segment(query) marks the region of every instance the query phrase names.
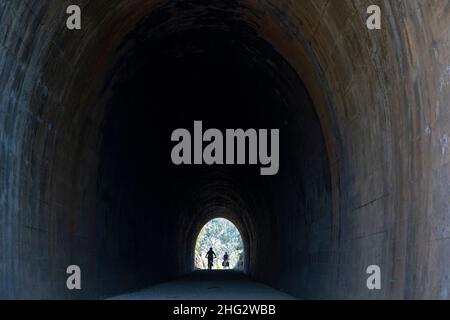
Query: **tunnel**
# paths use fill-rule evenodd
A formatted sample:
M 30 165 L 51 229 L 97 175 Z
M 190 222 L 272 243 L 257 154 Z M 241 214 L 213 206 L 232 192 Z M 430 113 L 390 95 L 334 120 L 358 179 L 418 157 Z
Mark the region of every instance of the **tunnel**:
M 213 218 L 226 218 L 238 228 L 244 244 L 246 276 L 301 299 L 448 299 L 450 287 L 450 3 L 445 0 L 426 1 L 366 0 L 198 0 L 70 1 L 0 1 L 0 299 L 94 299 L 105 298 L 168 281 L 193 271 L 195 239 L 202 227 Z M 171 133 L 179 127 L 193 131 L 194 121 L 202 121 L 204 128 L 280 129 L 278 174 L 262 176 L 258 165 L 175 165 L 171 160 Z M 82 290 L 66 290 L 66 268 L 77 264 L 82 271 Z M 66 29 L 67 6 L 75 4 L 82 9 L 82 30 Z M 381 8 L 381 30 L 367 30 L 367 8 L 374 3 Z M 368 290 L 366 267 L 374 265 L 381 267 L 381 290 Z

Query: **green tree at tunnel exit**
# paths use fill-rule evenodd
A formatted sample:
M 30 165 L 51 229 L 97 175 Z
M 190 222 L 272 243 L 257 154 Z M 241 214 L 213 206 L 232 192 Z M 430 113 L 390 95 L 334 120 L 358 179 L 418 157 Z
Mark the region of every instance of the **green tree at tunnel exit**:
M 243 244 L 241 236 L 237 228 L 229 220 L 222 218 L 218 218 L 210 221 L 202 228 L 198 235 L 195 248 L 195 267 L 201 269 L 207 269 L 207 262 L 205 256 L 210 247 L 212 247 L 217 256 L 214 265 L 214 269 L 222 269 L 222 258 L 226 251 L 229 255 L 230 268 L 234 268 L 242 258 L 241 256 L 243 252 Z

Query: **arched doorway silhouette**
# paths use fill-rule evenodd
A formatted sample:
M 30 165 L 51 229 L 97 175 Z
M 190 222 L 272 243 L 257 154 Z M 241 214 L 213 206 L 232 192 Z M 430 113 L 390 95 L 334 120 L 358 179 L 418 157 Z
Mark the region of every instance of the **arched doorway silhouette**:
M 244 250 L 244 245 L 241 234 L 237 227 L 230 221 L 224 218 L 214 218 L 206 223 L 201 229 L 196 238 L 195 244 L 194 261 L 194 265 L 196 269 L 208 269 L 206 254 L 211 247 L 215 254 L 214 264 L 212 269 L 216 270 L 227 269 L 244 270 L 244 259 L 245 255 Z M 229 264 L 228 266 L 223 264 L 225 254 L 227 254 Z

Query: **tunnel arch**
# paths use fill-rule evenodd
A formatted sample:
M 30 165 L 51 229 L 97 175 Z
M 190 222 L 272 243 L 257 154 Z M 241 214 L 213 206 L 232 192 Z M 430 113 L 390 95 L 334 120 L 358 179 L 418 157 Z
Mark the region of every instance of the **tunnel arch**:
M 212 21 L 196 20 L 208 8 L 217 9 L 250 26 L 279 52 L 303 81 L 317 113 L 326 147 L 331 183 L 327 197 L 332 209 L 323 208 L 324 215 L 301 215 L 304 224 L 292 227 L 289 232 L 301 234 L 298 248 L 279 253 L 304 262 L 296 274 L 295 282 L 273 276 L 262 267 L 252 275 L 277 287 L 292 282 L 291 292 L 305 298 L 323 297 L 342 298 L 363 297 L 404 298 L 431 297 L 446 298 L 448 294 L 448 204 L 448 123 L 449 79 L 448 30 L 449 12 L 444 1 L 425 4 L 416 1 L 400 2 L 378 1 L 383 13 L 383 29 L 377 33 L 370 33 L 362 27 L 367 1 L 246 1 L 234 2 L 226 8 L 218 2 L 207 6 L 201 0 L 182 8 L 193 14 L 190 21 L 197 28 Z M 2 272 L 1 291 L 8 297 L 75 297 L 56 284 L 64 282 L 64 266 L 78 260 L 87 274 L 89 286 L 83 294 L 90 297 L 138 286 L 141 282 L 136 279 L 111 279 L 107 263 L 98 258 L 98 241 L 104 221 L 98 212 L 97 185 L 101 143 L 101 124 L 113 90 L 104 83 L 110 83 L 111 69 L 130 50 L 120 46 L 144 18 L 166 5 L 164 1 L 142 1 L 128 3 L 117 1 L 80 1 L 85 20 L 82 32 L 70 33 L 64 27 L 66 2 L 36 1 L 2 4 L 3 13 L 1 23 L 5 41 L 1 48 L 1 78 L 3 91 L 1 95 L 1 172 L 2 252 Z M 355 276 L 375 260 L 389 274 L 380 294 L 368 293 Z M 31 283 L 29 261 L 40 261 L 43 271 L 38 274 L 43 285 L 38 287 Z M 260 248 L 258 232 L 262 227 L 250 217 L 245 221 L 256 248 Z M 182 12 L 171 6 L 171 15 L 167 21 L 172 22 Z M 184 266 L 187 254 L 172 258 Z M 116 284 L 111 288 L 102 287 L 108 281 Z M 181 231 L 179 241 L 187 240 Z M 328 266 L 314 270 L 315 265 Z M 193 223 L 180 220 L 180 225 Z
M 264 197 L 269 197 L 275 183 L 282 185 L 286 194 L 294 193 L 286 185 L 291 182 L 312 203 L 304 205 L 311 211 L 325 212 L 330 204 L 328 194 L 330 185 L 325 147 L 319 122 L 310 98 L 303 84 L 289 64 L 245 23 L 236 20 L 233 12 L 228 8 L 210 8 L 203 10 L 198 20 L 207 19 L 209 24 L 200 29 L 191 26 L 192 12 L 183 8 L 170 23 L 160 24 L 161 17 L 170 16 L 174 9 L 172 5 L 162 8 L 147 16 L 120 46 L 118 57 L 108 77 L 105 92 L 112 92 L 106 103 L 107 114 L 104 124 L 98 196 L 100 204 L 97 216 L 119 215 L 129 207 L 134 209 L 135 218 L 129 220 L 139 219 L 154 226 L 151 233 L 141 231 L 143 239 L 138 243 L 152 243 L 151 234 L 159 234 L 163 225 L 169 239 L 164 250 L 173 254 L 171 266 L 154 274 L 191 272 L 193 258 L 192 245 L 186 249 L 178 244 L 192 244 L 195 239 L 191 228 L 198 228 L 211 212 L 221 210 L 231 215 L 243 232 L 246 245 L 246 271 L 256 277 L 258 272 L 265 274 L 281 265 L 289 265 L 280 249 L 281 238 L 269 242 L 271 235 L 280 232 L 273 226 L 280 228 L 294 212 L 286 214 L 280 222 L 273 211 L 282 199 L 274 198 L 272 204 L 265 203 Z M 284 134 L 281 138 L 281 175 L 272 179 L 264 179 L 259 176 L 257 168 L 212 166 L 203 168 L 172 166 L 167 156 L 170 152 L 169 138 L 173 129 L 192 127 L 192 121 L 202 119 L 204 127 L 225 128 L 284 128 Z M 142 188 L 142 199 L 131 197 L 128 204 L 107 203 L 102 198 L 121 199 L 121 187 L 126 190 L 146 183 L 133 181 L 128 187 L 121 178 L 116 182 L 102 183 L 120 168 L 132 168 L 130 175 L 141 181 L 146 175 L 156 188 L 152 190 L 153 196 Z M 120 229 L 105 225 L 99 233 L 113 236 L 124 231 L 125 222 L 120 224 Z M 146 218 L 147 212 L 161 211 L 166 219 L 164 223 L 157 219 Z M 143 259 L 137 263 L 144 268 L 151 268 L 150 262 Z M 157 146 L 150 152 L 141 149 L 143 145 Z M 151 206 L 139 208 L 136 203 L 149 202 Z M 149 127 L 145 119 L 159 119 Z M 262 254 L 260 250 L 271 249 L 273 254 Z M 167 206 L 162 202 L 175 202 L 175 207 Z M 296 172 L 297 182 L 288 173 Z M 240 30 L 237 34 L 231 34 L 229 30 Z M 291 222 L 298 223 L 299 217 L 294 217 Z M 177 200 L 170 200 L 170 195 L 176 195 Z M 103 260 L 117 259 L 108 255 Z M 316 186 L 311 191 L 306 185 Z M 151 172 L 151 168 L 158 168 L 157 172 Z M 103 245 L 111 246 L 110 240 Z M 111 270 L 115 274 L 121 274 L 116 270 Z

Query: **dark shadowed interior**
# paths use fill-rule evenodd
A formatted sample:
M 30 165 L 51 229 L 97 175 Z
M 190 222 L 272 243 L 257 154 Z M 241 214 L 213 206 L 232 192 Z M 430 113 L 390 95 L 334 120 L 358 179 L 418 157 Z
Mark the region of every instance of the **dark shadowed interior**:
M 300 79 L 285 60 L 251 28 L 226 11 L 213 8 L 204 11 L 198 20 L 207 27 L 197 28 L 190 25 L 193 13 L 186 10 L 168 22 L 169 9 L 161 9 L 143 20 L 121 45 L 120 56 L 106 83 L 111 94 L 106 105 L 98 189 L 98 212 L 100 221 L 105 221 L 99 229 L 101 262 L 109 272 L 102 274 L 101 288 L 111 287 L 111 293 L 118 291 L 116 282 L 138 286 L 160 281 L 192 270 L 193 253 L 195 237 L 205 222 L 215 217 L 227 217 L 236 223 L 243 232 L 248 250 L 246 270 L 250 274 L 294 291 L 295 285 L 287 276 L 301 264 L 295 255 L 305 249 L 301 229 L 307 219 L 322 219 L 323 227 L 330 227 L 330 177 L 326 151 L 319 122 L 311 101 Z M 280 128 L 280 170 L 277 176 L 260 176 L 259 165 L 212 165 L 175 166 L 171 160 L 171 133 L 178 128 L 186 128 L 192 132 L 194 120 L 202 120 L 204 128 L 217 128 L 224 132 L 228 128 Z M 320 246 L 324 254 L 329 250 L 326 239 Z
M 338 0 L 191 0 L 77 0 L 82 12 L 82 30 L 66 29 L 68 0 L 29 0 L 25 1 L 0 1 L 0 298 L 102 298 L 143 288 L 190 273 L 193 269 L 194 243 L 200 228 L 213 217 L 225 217 L 234 223 L 242 234 L 245 250 L 245 274 L 299 298 L 367 299 L 448 298 L 450 290 L 450 119 L 450 3 L 445 0 L 426 1 Z M 171 135 L 174 129 L 185 128 L 192 132 L 194 120 L 203 121 L 204 128 L 235 129 L 280 129 L 280 170 L 276 176 L 260 176 L 259 165 L 175 166 L 171 161 Z M 382 11 L 381 31 L 366 29 L 367 6 L 377 3 Z M 82 271 L 82 290 L 66 290 L 67 266 L 78 265 Z M 381 290 L 366 289 L 367 269 L 371 265 L 381 266 Z

